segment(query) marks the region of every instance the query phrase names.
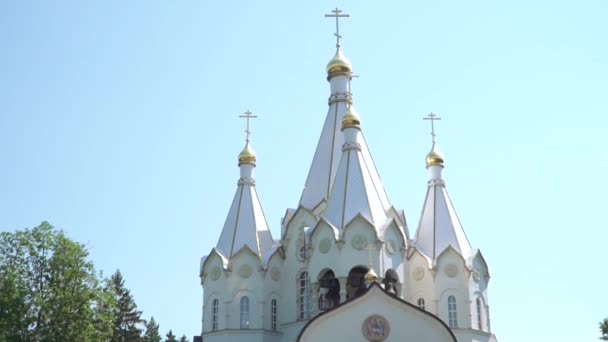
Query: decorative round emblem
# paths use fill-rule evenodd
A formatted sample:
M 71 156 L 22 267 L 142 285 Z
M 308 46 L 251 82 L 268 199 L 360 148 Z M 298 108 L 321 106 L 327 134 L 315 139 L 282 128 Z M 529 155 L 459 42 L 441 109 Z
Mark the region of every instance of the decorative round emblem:
M 476 283 L 480 281 L 481 277 L 480 272 L 478 270 L 474 270 L 472 273 L 472 275 L 473 279 Z
M 358 235 L 355 235 L 351 243 L 353 248 L 358 250 L 362 250 L 366 248 L 368 244 L 366 237 L 360 234 L 356 234 Z
M 220 275 L 221 275 L 221 271 L 219 267 L 214 267 L 210 273 L 210 276 L 212 280 L 216 280 L 219 279 Z
M 390 327 L 388 321 L 383 317 L 379 315 L 372 315 L 365 320 L 362 325 L 362 333 L 365 338 L 369 341 L 375 341 L 373 342 L 384 341 L 389 335 L 390 331 Z
M 395 254 L 396 248 L 396 243 L 392 240 L 388 240 L 386 244 L 386 251 L 387 251 L 389 255 L 391 255 Z
M 303 261 L 306 259 L 307 253 L 306 247 L 303 243 L 302 245 L 299 245 L 297 251 L 297 256 L 298 260 Z
M 279 268 L 275 267 L 272 267 L 271 272 L 271 277 L 274 281 L 278 281 L 280 278 L 281 273 Z
M 326 239 L 321 240 L 319 244 L 319 251 L 324 254 L 325 254 L 329 251 L 331 247 L 331 243 L 329 239 L 325 238 Z
M 248 278 L 252 275 L 253 271 L 251 266 L 247 264 L 243 264 L 239 269 L 239 275 L 244 278 Z
M 422 280 L 424 277 L 425 273 L 424 268 L 420 267 L 417 267 L 413 272 L 413 278 L 418 281 Z
M 452 264 L 447 264 L 444 270 L 444 271 L 447 276 L 451 278 L 453 278 L 457 276 L 458 272 L 458 268 L 456 265 Z

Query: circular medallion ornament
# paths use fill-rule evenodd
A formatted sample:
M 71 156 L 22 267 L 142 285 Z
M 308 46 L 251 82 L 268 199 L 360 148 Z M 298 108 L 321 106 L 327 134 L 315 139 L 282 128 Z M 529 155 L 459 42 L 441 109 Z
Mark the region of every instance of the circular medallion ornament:
M 480 281 L 481 277 L 480 272 L 478 270 L 474 270 L 472 273 L 472 275 L 473 279 L 476 283 Z
M 386 244 L 386 251 L 387 251 L 389 255 L 391 255 L 395 254 L 396 250 L 396 243 L 393 241 L 395 240 L 388 240 Z
M 447 276 L 451 278 L 453 278 L 457 276 L 458 272 L 458 268 L 456 265 L 452 264 L 447 264 L 444 270 L 444 271 Z
M 413 274 L 413 278 L 417 281 L 423 280 L 425 272 L 423 267 L 418 267 L 414 269 Z
M 383 341 L 389 336 L 390 331 L 390 327 L 388 321 L 383 317 L 379 315 L 372 315 L 365 320 L 362 325 L 362 334 L 368 341 L 372 341 L 376 342 Z
M 366 237 L 360 234 L 358 234 L 354 236 L 352 241 L 351 243 L 353 248 L 358 250 L 362 250 L 366 248 L 368 244 Z
M 219 267 L 214 267 L 210 273 L 210 276 L 212 280 L 216 280 L 219 279 L 220 275 L 221 275 L 221 271 Z
M 239 275 L 244 278 L 248 278 L 252 275 L 253 271 L 251 266 L 247 264 L 243 264 L 239 269 Z
M 319 244 L 319 250 L 322 254 L 326 254 L 330 249 L 331 247 L 331 243 L 329 239 L 325 238 L 326 239 L 321 240 Z
M 271 277 L 274 281 L 278 281 L 280 278 L 281 273 L 278 267 L 272 267 L 271 272 Z

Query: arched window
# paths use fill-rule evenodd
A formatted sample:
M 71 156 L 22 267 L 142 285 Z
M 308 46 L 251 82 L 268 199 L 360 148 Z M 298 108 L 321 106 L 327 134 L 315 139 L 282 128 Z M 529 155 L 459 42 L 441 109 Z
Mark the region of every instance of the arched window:
M 389 269 L 385 272 L 385 276 L 383 282 L 385 290 L 388 293 L 395 296 L 400 296 L 401 288 L 398 275 L 394 269 Z
M 480 298 L 477 298 L 476 301 L 477 318 L 478 322 L 478 330 L 483 330 L 482 319 L 482 303 Z
M 246 296 L 242 296 L 240 302 L 240 328 L 242 329 L 246 329 L 250 327 L 250 305 L 249 298 Z
M 449 318 L 448 326 L 451 328 L 455 328 L 458 326 L 457 317 L 457 313 L 456 300 L 454 296 L 449 296 L 448 299 L 448 320 Z
M 310 316 L 311 298 L 311 294 L 309 282 L 309 278 L 308 273 L 305 271 L 300 274 L 299 279 L 298 316 L 299 319 L 308 319 Z
M 276 331 L 277 331 L 277 301 L 276 299 L 272 299 L 271 302 L 271 330 Z
M 425 300 L 423 298 L 419 298 L 417 301 L 417 303 L 420 309 L 425 310 Z
M 218 321 L 219 307 L 219 303 L 218 299 L 214 299 L 212 302 L 212 330 L 217 330 L 218 328 Z

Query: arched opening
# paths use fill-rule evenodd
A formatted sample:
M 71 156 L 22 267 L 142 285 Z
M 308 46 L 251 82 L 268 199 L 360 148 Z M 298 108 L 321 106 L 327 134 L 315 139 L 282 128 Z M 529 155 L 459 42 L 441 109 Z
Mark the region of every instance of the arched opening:
M 477 298 L 476 301 L 476 307 L 478 326 L 478 330 L 482 331 L 483 329 L 482 307 L 482 303 L 480 298 Z
M 346 291 L 346 299 L 348 300 L 356 297 L 364 293 L 366 289 L 365 280 L 364 282 L 364 277 L 368 270 L 366 267 L 356 266 L 350 270 L 347 280 Z
M 277 301 L 276 299 L 272 299 L 271 302 L 271 330 L 273 331 L 277 331 Z
M 387 292 L 391 294 L 396 296 L 400 296 L 401 288 L 401 287 L 398 276 L 395 270 L 391 269 L 389 269 L 385 272 L 385 276 L 383 282 L 386 293 Z
M 448 298 L 448 326 L 451 328 L 458 328 L 457 313 L 456 298 L 453 296 L 451 294 Z
M 340 285 L 338 279 L 335 278 L 335 274 L 332 270 L 328 270 L 323 273 L 319 279 L 319 300 L 318 304 L 319 310 L 324 311 L 332 308 L 339 304 L 340 300 Z
M 240 328 L 243 329 L 248 329 L 250 326 L 250 305 L 249 307 L 250 302 L 248 297 L 246 296 L 242 296 L 240 302 Z

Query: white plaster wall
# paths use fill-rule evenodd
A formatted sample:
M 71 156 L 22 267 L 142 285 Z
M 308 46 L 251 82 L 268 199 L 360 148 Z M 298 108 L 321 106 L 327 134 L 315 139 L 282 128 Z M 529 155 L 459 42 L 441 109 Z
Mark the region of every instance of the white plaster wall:
M 465 262 L 459 254 L 450 249 L 440 255 L 437 261 L 435 280 L 435 293 L 438 300 L 438 316 L 448 323 L 448 297 L 452 295 L 456 298 L 457 318 L 458 328 L 471 328 L 471 302 L 469 292 L 468 272 L 465 268 Z M 456 267 L 458 273 L 453 277 L 448 275 L 448 267 Z

